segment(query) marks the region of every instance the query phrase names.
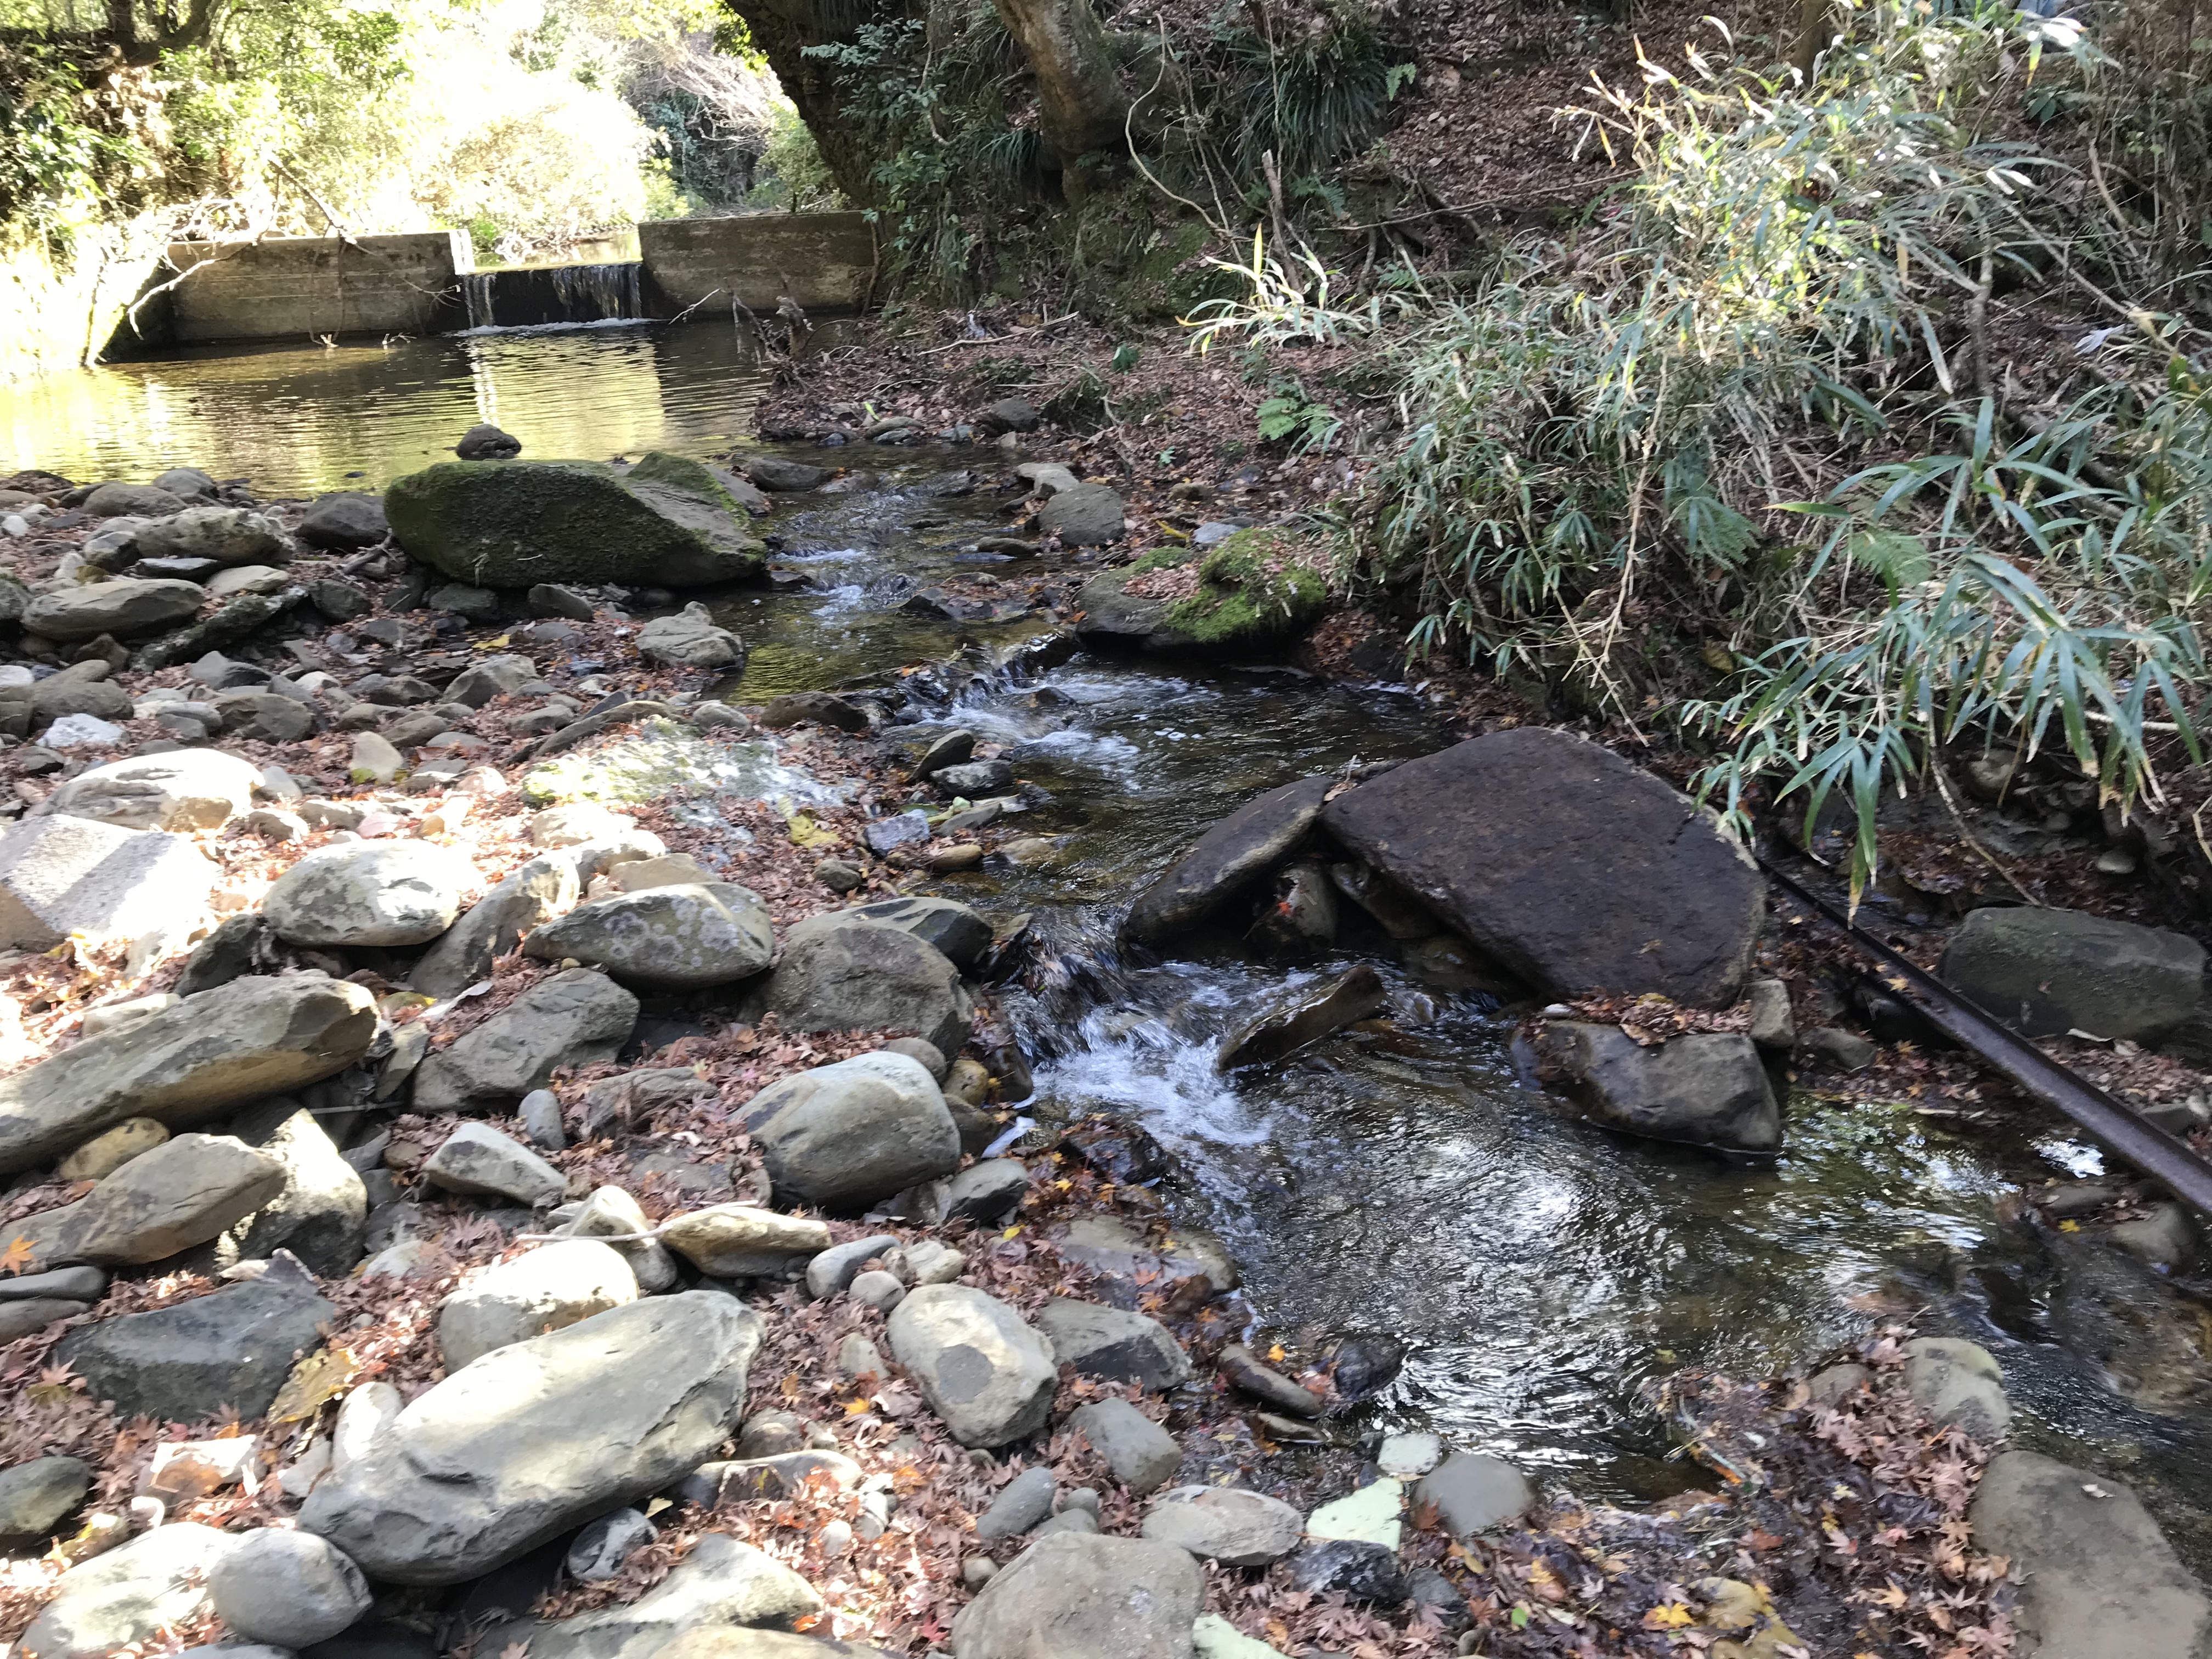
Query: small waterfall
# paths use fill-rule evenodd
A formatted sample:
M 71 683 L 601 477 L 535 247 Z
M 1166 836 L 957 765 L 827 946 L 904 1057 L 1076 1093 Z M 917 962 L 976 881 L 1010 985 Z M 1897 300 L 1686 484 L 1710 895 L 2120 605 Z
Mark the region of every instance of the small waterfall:
M 556 267 L 550 272 L 554 291 L 569 313 L 564 320 L 585 321 L 637 319 L 643 315 L 641 265 L 641 261 Z
M 526 327 L 647 319 L 642 264 L 636 261 L 559 266 L 516 268 L 472 273 L 461 278 L 470 329 Z
M 460 276 L 470 330 L 494 326 L 494 272 L 470 272 Z

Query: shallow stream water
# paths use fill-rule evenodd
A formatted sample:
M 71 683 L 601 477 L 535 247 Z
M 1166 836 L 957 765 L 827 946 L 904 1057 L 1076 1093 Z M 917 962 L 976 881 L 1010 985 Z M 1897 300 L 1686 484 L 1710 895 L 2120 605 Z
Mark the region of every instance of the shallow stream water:
M 1883 1319 L 1924 1309 L 1926 1328 L 1970 1334 L 1998 1353 L 2021 1417 L 2018 1438 L 2134 1480 L 2199 1569 L 2212 1560 L 2212 1375 L 2197 1308 L 2088 1243 L 2055 1239 L 2005 1218 L 2021 1182 L 2096 1170 L 2098 1154 L 2055 1127 L 1972 1132 L 1910 1108 L 1790 1102 L 1787 1154 L 1752 1170 L 1576 1124 L 1520 1084 L 1509 1048 L 1513 1017 L 1485 997 L 1437 997 L 1387 968 L 1396 1029 L 1341 1036 L 1289 1062 L 1224 1079 L 1212 1065 L 1221 1036 L 1245 1012 L 1331 963 L 1271 968 L 1224 939 L 1179 960 L 1123 960 L 1112 927 L 1135 888 L 1212 822 L 1263 788 L 1317 772 L 1428 751 L 1448 738 L 1425 704 L 1402 689 L 1324 684 L 1276 667 L 1218 670 L 1080 656 L 1036 678 L 980 673 L 942 702 L 915 693 L 915 733 L 962 726 L 997 744 L 1054 799 L 1033 814 L 1036 831 L 1064 838 L 1056 864 L 942 879 L 938 887 L 1000 919 L 1031 912 L 1052 971 L 1011 1006 L 1037 1066 L 1037 1115 L 1105 1111 L 1138 1121 L 1177 1156 L 1167 1191 L 1179 1220 L 1218 1230 L 1240 1263 L 1259 1316 L 1280 1333 L 1391 1332 L 1413 1357 L 1375 1408 L 1387 1423 L 1435 1429 L 1459 1446 L 1506 1453 L 1589 1498 L 1653 1498 L 1696 1480 L 1639 1390 L 1681 1364 L 1762 1375 L 1862 1338 Z M 375 349 L 210 354 L 0 389 L 0 436 L 14 465 L 135 477 L 187 462 L 276 495 L 374 485 L 433 459 L 473 420 L 496 420 L 538 456 L 729 449 L 765 382 L 728 330 L 702 325 L 494 333 Z M 1006 521 L 998 497 L 943 493 L 960 469 L 997 470 L 980 451 L 867 447 L 820 456 L 853 467 L 852 485 L 780 512 L 778 568 L 804 586 L 717 601 L 752 651 L 735 697 L 867 683 L 959 653 L 984 659 L 1025 631 L 1020 622 L 960 626 L 901 609 L 916 586 L 987 568 L 1018 594 L 1034 575 L 962 561 L 961 549 Z

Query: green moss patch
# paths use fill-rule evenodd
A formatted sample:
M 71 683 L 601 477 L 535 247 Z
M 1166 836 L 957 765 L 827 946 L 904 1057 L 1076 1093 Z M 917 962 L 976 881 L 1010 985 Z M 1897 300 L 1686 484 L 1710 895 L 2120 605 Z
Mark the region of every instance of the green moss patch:
M 1269 526 L 1239 530 L 1204 554 L 1197 566 L 1198 592 L 1168 606 L 1168 623 L 1200 644 L 1238 643 L 1291 633 L 1319 618 L 1329 598 L 1324 574 L 1327 555 L 1323 545 Z

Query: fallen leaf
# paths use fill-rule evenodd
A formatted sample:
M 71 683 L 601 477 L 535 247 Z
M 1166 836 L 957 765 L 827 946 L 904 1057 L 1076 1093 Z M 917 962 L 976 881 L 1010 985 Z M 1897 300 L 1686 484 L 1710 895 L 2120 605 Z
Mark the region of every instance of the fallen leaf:
M 1695 1623 L 1694 1616 L 1686 1604 L 1678 1601 L 1655 1606 L 1645 1613 L 1643 1622 L 1646 1627 L 1656 1630 L 1668 1630 L 1683 1628 Z
M 324 1349 L 310 1354 L 295 1364 L 269 1409 L 268 1417 L 273 1422 L 295 1422 L 305 1419 L 329 1401 L 344 1392 L 361 1369 L 360 1363 L 348 1349 Z

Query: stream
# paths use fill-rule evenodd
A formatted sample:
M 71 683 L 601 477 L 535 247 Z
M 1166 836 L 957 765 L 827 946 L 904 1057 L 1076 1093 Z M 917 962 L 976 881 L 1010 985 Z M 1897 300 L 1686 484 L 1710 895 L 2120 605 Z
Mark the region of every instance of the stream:
M 1170 961 L 1119 953 L 1113 928 L 1133 892 L 1209 824 L 1256 793 L 1298 776 L 1427 752 L 1449 739 L 1428 705 L 1404 688 L 1328 684 L 1279 667 L 1216 668 L 1082 655 L 1042 673 L 915 674 L 904 718 L 914 738 L 961 726 L 994 744 L 1051 799 L 1027 820 L 1061 842 L 1054 862 L 933 879 L 931 887 L 1000 920 L 1030 914 L 1045 966 L 1007 1005 L 1036 1069 L 1033 1117 L 1110 1113 L 1140 1123 L 1176 1160 L 1163 1187 L 1176 1219 L 1221 1235 L 1267 1327 L 1285 1335 L 1389 1332 L 1412 1350 L 1405 1371 L 1369 1409 L 1375 1420 L 1506 1455 L 1584 1499 L 1645 1501 L 1711 1479 L 1681 1458 L 1641 1389 L 1686 1364 L 1761 1376 L 1861 1340 L 1886 1320 L 1923 1310 L 1923 1330 L 1969 1335 L 1998 1355 L 2017 1410 L 2015 1441 L 2132 1481 L 2200 1573 L 2212 1565 L 2211 1322 L 2190 1301 L 2087 1240 L 2059 1240 L 2010 1218 L 2022 1183 L 2097 1172 L 2100 1155 L 2060 1124 L 1973 1130 L 1905 1105 L 1835 1105 L 1800 1092 L 1787 1103 L 1787 1153 L 1765 1169 L 1623 1138 L 1571 1121 L 1519 1081 L 1509 1046 L 1518 1009 L 1428 990 L 1386 964 L 1391 1029 L 1343 1033 L 1286 1063 L 1222 1078 L 1212 1063 L 1224 1032 L 1288 986 L 1355 959 L 1271 967 L 1224 938 Z M 724 325 L 489 331 L 381 347 L 210 352 L 0 387 L 0 438 L 10 465 L 135 477 L 189 463 L 274 495 L 374 486 L 433 460 L 474 420 L 496 420 L 535 457 L 729 450 L 766 380 Z M 1016 599 L 1040 578 L 1033 565 L 992 566 L 962 550 L 1007 523 L 992 451 L 863 447 L 803 454 L 854 469 L 842 492 L 796 498 L 777 513 L 775 566 L 793 585 L 714 600 L 751 650 L 731 702 L 799 690 L 897 683 L 897 671 L 961 654 L 988 665 L 1036 623 L 952 623 L 902 608 L 915 590 L 953 571 L 993 574 Z M 946 495 L 971 468 L 981 487 Z

